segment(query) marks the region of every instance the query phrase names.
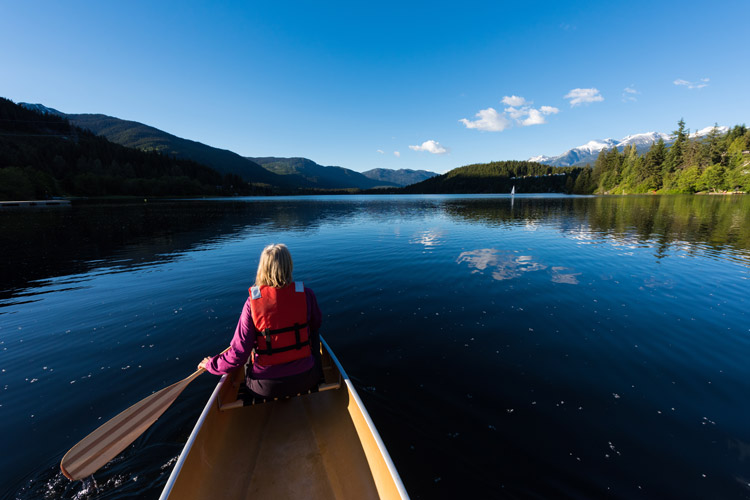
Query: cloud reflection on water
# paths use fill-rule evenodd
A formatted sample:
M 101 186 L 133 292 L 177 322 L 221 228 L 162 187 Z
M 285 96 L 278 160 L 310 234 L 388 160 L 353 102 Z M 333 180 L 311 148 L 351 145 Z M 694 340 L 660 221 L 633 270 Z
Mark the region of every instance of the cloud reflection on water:
M 519 256 L 511 252 L 488 248 L 462 252 L 456 262 L 460 264 L 465 262 L 473 269 L 472 273 L 482 273 L 486 270 L 492 270 L 492 278 L 499 281 L 520 277 L 522 273 L 545 270 L 549 266 L 535 261 L 532 256 L 524 255 Z M 565 267 L 551 267 L 550 272 L 552 281 L 556 283 L 573 284 L 579 284 L 578 277 L 581 273 L 567 272 L 572 270 Z
M 547 266 L 533 261 L 533 257 L 529 256 L 517 256 L 510 252 L 502 252 L 496 249 L 491 248 L 462 252 L 457 259 L 457 263 L 467 262 L 469 267 L 474 269 L 473 273 L 481 273 L 485 270 L 489 269 L 493 269 L 492 275 L 493 279 L 499 280 L 503 280 L 515 278 L 521 275 L 521 273 L 546 269 Z
M 552 281 L 556 283 L 575 284 L 579 283 L 577 276 L 578 276 L 582 273 L 575 273 L 567 272 L 569 273 L 562 272 L 569 270 L 569 268 L 563 267 L 552 267 L 551 270 L 552 277 Z

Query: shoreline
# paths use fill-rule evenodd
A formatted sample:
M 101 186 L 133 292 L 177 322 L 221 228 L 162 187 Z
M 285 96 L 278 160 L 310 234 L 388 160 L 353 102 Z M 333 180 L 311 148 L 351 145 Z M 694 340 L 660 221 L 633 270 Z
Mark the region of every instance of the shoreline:
M 7 201 L 0 201 L 0 210 L 7 209 L 39 208 L 58 207 L 71 207 L 71 200 L 60 200 L 29 200 Z
M 423 194 L 438 195 L 502 195 L 508 193 L 466 192 L 438 193 L 411 193 L 373 192 L 369 190 L 342 192 L 341 191 L 312 193 L 251 195 L 243 196 L 206 196 L 196 197 L 192 196 L 180 197 L 170 196 L 145 198 L 134 196 L 73 197 L 63 199 L 21 200 L 0 200 L 0 210 L 7 209 L 36 208 L 69 207 L 76 203 L 109 203 L 114 202 L 147 203 L 151 201 L 215 199 L 255 198 L 299 196 L 306 197 L 329 196 L 364 195 L 402 195 L 406 196 Z M 584 195 L 574 193 L 554 192 L 539 192 L 517 193 L 517 195 L 534 195 L 549 194 L 569 196 L 706 196 L 720 196 L 745 195 L 749 193 L 742 191 L 728 191 L 685 193 L 662 193 L 653 191 L 646 193 L 595 193 Z

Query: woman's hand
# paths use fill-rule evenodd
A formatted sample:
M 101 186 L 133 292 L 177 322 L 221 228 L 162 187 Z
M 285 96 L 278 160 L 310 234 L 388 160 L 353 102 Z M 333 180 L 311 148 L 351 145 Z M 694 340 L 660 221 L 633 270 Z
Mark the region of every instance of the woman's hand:
M 206 370 L 206 367 L 211 360 L 212 358 L 210 357 L 206 357 L 198 364 L 197 368 L 200 369 Z

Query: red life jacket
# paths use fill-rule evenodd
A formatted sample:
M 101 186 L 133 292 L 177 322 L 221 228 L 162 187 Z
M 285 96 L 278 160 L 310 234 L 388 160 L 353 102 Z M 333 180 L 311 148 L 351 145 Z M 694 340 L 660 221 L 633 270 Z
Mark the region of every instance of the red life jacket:
M 249 289 L 251 297 L 251 310 L 254 324 L 260 335 L 256 336 L 255 358 L 254 362 L 267 366 L 281 364 L 311 356 L 311 352 L 307 319 L 307 303 L 303 282 L 296 282 L 281 288 L 277 288 L 266 286 L 254 286 Z

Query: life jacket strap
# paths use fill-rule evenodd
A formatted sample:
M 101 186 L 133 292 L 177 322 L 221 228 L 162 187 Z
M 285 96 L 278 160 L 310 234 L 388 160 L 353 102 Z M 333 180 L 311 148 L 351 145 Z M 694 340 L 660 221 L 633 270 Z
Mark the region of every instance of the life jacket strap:
M 300 329 L 307 328 L 308 323 L 300 324 L 296 323 L 292 326 L 273 330 L 266 328 L 261 332 L 266 342 L 266 349 L 256 349 L 256 354 L 261 354 L 268 355 L 281 352 L 285 352 L 294 349 L 300 349 L 305 346 L 310 345 L 309 336 L 309 332 L 307 341 L 301 342 Z M 271 342 L 272 335 L 288 332 L 293 331 L 295 332 L 295 344 L 278 348 L 273 348 Z
M 305 341 L 295 345 L 291 345 L 278 348 L 260 349 L 255 350 L 256 354 L 269 355 L 288 351 L 298 349 L 300 349 L 305 346 L 310 345 L 310 340 Z

